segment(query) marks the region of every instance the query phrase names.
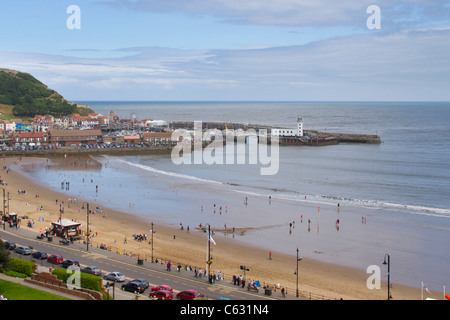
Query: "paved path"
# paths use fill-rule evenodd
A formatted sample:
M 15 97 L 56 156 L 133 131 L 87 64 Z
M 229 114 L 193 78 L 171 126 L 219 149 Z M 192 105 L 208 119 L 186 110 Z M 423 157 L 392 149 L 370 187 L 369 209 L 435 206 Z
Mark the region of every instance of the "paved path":
M 269 297 L 264 294 L 264 289 L 260 288 L 259 293 L 251 292 L 246 289 L 235 286 L 232 282 L 224 280 L 212 285 L 208 283 L 206 278 L 198 279 L 193 276 L 193 272 L 186 271 L 178 272 L 173 268 L 172 272 L 167 272 L 164 265 L 149 262 L 145 261 L 143 265 L 136 265 L 136 259 L 93 247 L 89 247 L 89 252 L 86 252 L 86 248 L 83 244 L 75 243 L 69 246 L 63 246 L 56 243 L 40 240 L 36 240 L 36 233 L 24 228 L 3 230 L 3 227 L 0 231 L 0 238 L 7 240 L 12 240 L 21 245 L 28 245 L 32 244 L 36 249 L 43 246 L 43 250 L 51 254 L 54 249 L 65 257 L 70 257 L 88 265 L 96 265 L 104 271 L 123 271 L 131 279 L 141 277 L 150 279 L 152 284 L 156 285 L 161 284 L 171 284 L 174 289 L 183 289 L 192 287 L 204 292 L 207 299 L 216 299 L 223 296 L 228 296 L 234 300 L 267 300 L 281 299 L 284 300 L 298 300 L 291 295 L 287 295 L 286 298 L 282 298 L 279 289 Z M 134 294 L 120 290 L 121 284 L 117 284 L 115 290 L 115 300 L 130 300 L 135 298 Z M 12 277 L 1 275 L 10 281 L 13 279 L 25 285 L 36 286 L 25 282 L 21 279 L 12 278 Z M 38 264 L 40 268 L 48 267 L 47 263 L 40 261 Z M 148 291 L 141 296 L 141 300 L 148 300 Z M 77 297 L 69 295 L 71 299 L 81 299 Z M 37 288 L 44 290 L 42 286 Z M 62 295 L 60 291 L 56 294 Z

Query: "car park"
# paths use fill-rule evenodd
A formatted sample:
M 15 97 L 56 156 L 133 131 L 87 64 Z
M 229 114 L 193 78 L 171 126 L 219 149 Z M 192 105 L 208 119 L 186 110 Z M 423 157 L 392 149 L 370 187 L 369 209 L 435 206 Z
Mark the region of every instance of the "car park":
M 15 248 L 15 252 L 22 255 L 30 255 L 32 254 L 32 250 L 27 246 L 22 246 Z
M 48 258 L 48 256 L 46 252 L 42 251 L 36 251 L 32 253 L 32 257 L 38 259 L 43 260 Z
M 102 277 L 106 280 L 121 282 L 124 282 L 125 280 L 125 275 L 119 272 L 111 272 L 106 274 Z
M 85 267 L 80 269 L 80 271 L 86 273 L 98 276 L 102 276 L 102 272 L 101 271 L 98 267 L 94 266 L 87 266 Z
M 158 286 L 153 287 L 152 286 L 151 291 L 157 292 L 155 291 L 165 290 L 173 293 L 173 289 L 170 286 L 166 285 L 160 285 Z
M 191 300 L 195 299 L 202 298 L 204 297 L 203 293 L 200 292 L 196 290 L 186 290 L 180 292 L 176 294 L 177 299 L 182 300 Z
M 64 268 L 68 268 L 70 266 L 75 266 L 80 267 L 79 262 L 76 260 L 70 259 L 68 259 L 61 262 L 61 266 Z
M 122 284 L 122 290 L 137 293 L 142 293 L 145 291 L 145 287 L 141 282 L 137 281 L 129 281 L 128 283 L 124 284 Z
M 158 300 L 173 300 L 173 293 L 169 291 L 165 290 L 160 290 L 158 291 L 154 291 L 150 292 L 149 297 Z
M 63 260 L 63 256 L 56 254 L 52 254 L 54 255 L 50 255 L 47 259 L 48 262 L 54 264 L 58 264 L 62 263 L 64 259 Z

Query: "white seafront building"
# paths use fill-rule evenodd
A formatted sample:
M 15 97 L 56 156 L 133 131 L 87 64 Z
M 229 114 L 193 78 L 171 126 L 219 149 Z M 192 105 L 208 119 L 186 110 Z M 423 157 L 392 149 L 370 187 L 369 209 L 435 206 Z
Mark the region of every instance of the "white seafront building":
M 295 129 L 281 128 L 272 128 L 271 130 L 271 134 L 272 136 L 289 137 L 303 137 L 304 133 L 303 132 L 303 124 L 302 117 L 298 117 L 297 122 L 297 128 Z

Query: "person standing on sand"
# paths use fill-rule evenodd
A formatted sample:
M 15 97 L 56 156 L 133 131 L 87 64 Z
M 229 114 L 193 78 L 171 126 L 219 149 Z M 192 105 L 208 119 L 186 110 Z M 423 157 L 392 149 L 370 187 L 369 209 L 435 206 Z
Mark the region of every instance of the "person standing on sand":
M 272 253 L 273 252 L 269 251 L 269 260 L 272 260 Z

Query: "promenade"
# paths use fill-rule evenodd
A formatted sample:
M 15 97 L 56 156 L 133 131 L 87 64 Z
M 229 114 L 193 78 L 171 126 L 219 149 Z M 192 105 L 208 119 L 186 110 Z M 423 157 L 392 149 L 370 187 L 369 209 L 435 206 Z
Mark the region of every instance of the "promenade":
M 4 241 L 10 240 L 19 245 L 32 245 L 34 250 L 42 250 L 50 254 L 61 254 L 65 259 L 70 258 L 78 260 L 81 266 L 90 265 L 97 265 L 102 269 L 103 273 L 121 270 L 127 275 L 127 281 L 137 278 L 145 278 L 154 286 L 162 284 L 170 284 L 174 290 L 174 299 L 177 292 L 189 289 L 195 289 L 204 293 L 207 300 L 214 300 L 223 296 L 235 300 L 297 300 L 292 291 L 283 297 L 280 290 L 272 291 L 268 296 L 263 288 L 259 288 L 259 292 L 234 285 L 231 281 L 223 280 L 210 284 L 207 277 L 196 278 L 193 271 L 187 271 L 182 268 L 178 273 L 174 265 L 171 271 L 167 271 L 166 265 L 149 261 L 138 264 L 137 257 L 132 257 L 93 247 L 89 247 L 88 253 L 84 244 L 76 242 L 68 246 L 62 245 L 55 241 L 50 242 L 36 239 L 37 233 L 22 227 L 17 229 L 7 227 L 6 229 L 0 228 L 0 238 Z M 0 279 L 13 282 L 66 297 L 75 300 L 80 299 L 78 297 L 28 283 L 21 279 L 0 274 Z M 38 271 L 47 271 L 49 267 L 55 268 L 58 266 L 51 266 L 45 261 L 34 260 L 29 256 L 20 256 L 12 251 L 11 256 L 35 261 L 38 265 Z M 117 283 L 115 290 L 115 300 L 133 300 L 137 297 L 131 293 L 120 292 L 121 283 Z M 139 300 L 150 300 L 148 288 L 139 298 Z

